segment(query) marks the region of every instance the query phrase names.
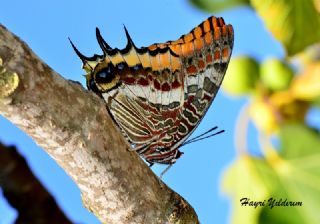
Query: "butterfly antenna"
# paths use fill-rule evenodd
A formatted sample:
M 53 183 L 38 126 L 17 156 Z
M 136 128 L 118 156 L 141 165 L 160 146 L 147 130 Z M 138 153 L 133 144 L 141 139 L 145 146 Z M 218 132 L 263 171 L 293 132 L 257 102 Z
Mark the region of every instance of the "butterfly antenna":
M 207 134 L 208 133 L 209 133 L 218 128 L 216 125 L 215 127 L 214 127 L 203 133 L 193 138 L 188 140 L 184 143 L 181 145 L 187 144 L 187 143 L 195 140 Z
M 187 143 L 182 144 L 182 146 L 192 143 L 202 140 L 207 139 L 205 138 L 210 138 L 211 137 L 222 133 L 226 131 L 225 130 L 221 130 L 217 132 L 205 137 L 194 139 L 191 141 L 185 142 Z

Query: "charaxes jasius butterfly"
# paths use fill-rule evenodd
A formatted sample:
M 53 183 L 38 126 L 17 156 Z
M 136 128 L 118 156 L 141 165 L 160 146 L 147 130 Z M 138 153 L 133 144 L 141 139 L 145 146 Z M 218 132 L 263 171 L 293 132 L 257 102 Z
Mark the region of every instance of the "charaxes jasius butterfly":
M 111 48 L 102 37 L 97 27 L 96 32 L 97 40 L 104 54 L 87 57 L 80 53 L 75 46 L 71 43 L 75 51 L 83 63 L 83 68 L 86 72 L 87 87 L 105 100 L 107 107 L 115 122 L 133 148 L 149 163 L 172 164 L 182 155 L 178 148 L 185 142 L 201 121 L 212 102 L 223 80 L 231 54 L 234 40 L 233 29 L 231 25 L 226 25 L 223 19 L 212 16 L 203 22 L 186 35 L 181 36 L 178 40 L 137 48 L 125 28 L 125 32 L 128 41 L 125 49 Z

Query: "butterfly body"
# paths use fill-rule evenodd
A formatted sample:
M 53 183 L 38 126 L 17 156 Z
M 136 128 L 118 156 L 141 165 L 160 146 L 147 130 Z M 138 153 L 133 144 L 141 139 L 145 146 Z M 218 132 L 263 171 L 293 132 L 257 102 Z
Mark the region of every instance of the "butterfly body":
M 200 123 L 212 102 L 222 82 L 231 55 L 233 44 L 233 30 L 231 25 L 226 25 L 222 18 L 210 17 L 186 35 L 181 36 L 178 40 L 152 45 L 148 47 L 137 48 L 132 41 L 126 29 L 125 29 L 128 41 L 127 46 L 121 50 L 112 48 L 105 42 L 97 28 L 97 37 L 99 44 L 103 51 L 104 55 L 95 55 L 91 58 L 83 56 L 73 45 L 76 52 L 83 62 L 83 67 L 86 71 L 87 87 L 105 100 L 108 109 L 114 120 L 128 141 L 138 153 L 150 163 L 173 164 L 182 154 L 179 150 L 179 146 L 187 139 Z

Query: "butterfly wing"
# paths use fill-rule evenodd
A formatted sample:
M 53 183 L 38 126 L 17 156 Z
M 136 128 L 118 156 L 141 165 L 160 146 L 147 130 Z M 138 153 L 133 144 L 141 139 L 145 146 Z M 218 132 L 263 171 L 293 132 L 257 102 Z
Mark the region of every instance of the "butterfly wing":
M 184 96 L 181 104 L 177 108 L 173 125 L 172 124 L 168 127 L 170 139 L 169 146 L 164 148 L 168 150 L 159 151 L 154 147 L 145 153 L 145 157 L 150 161 L 164 163 L 173 163 L 177 154 L 177 149 L 192 133 L 199 124 L 212 102 L 223 80 L 231 55 L 233 44 L 233 30 L 231 25 L 225 25 L 222 18 L 211 17 L 195 28 L 189 33 L 174 41 L 170 41 L 164 44 L 154 45 L 160 48 L 166 45 L 177 55 L 179 55 L 180 65 L 177 69 L 178 71 L 176 75 L 180 75 L 182 80 Z M 164 119 L 170 117 L 163 114 Z
M 181 45 L 181 52 L 183 64 L 182 69 L 185 78 L 184 81 L 184 104 L 181 110 L 181 117 L 179 127 L 180 130 L 176 136 L 176 142 L 173 148 L 177 147 L 188 138 L 199 124 L 213 101 L 224 77 L 231 55 L 233 44 L 233 30 L 231 25 L 225 25 L 223 19 L 221 18 L 210 17 L 184 37 L 185 43 Z
M 103 39 L 97 29 L 97 39 L 105 55 L 88 58 L 84 56 L 74 47 L 77 53 L 82 60 L 84 69 L 88 72 L 87 76 L 87 87 L 103 97 L 112 116 L 126 138 L 133 145 L 134 149 L 148 161 L 160 163 L 171 164 L 181 155 L 178 148 L 191 134 L 199 124 L 212 102 L 221 84 L 231 55 L 233 44 L 233 30 L 231 25 L 226 25 L 222 19 L 212 16 L 196 27 L 192 31 L 176 40 L 158 44 L 154 44 L 147 47 L 136 48 L 125 28 L 128 42 L 125 48 L 121 50 L 111 48 Z

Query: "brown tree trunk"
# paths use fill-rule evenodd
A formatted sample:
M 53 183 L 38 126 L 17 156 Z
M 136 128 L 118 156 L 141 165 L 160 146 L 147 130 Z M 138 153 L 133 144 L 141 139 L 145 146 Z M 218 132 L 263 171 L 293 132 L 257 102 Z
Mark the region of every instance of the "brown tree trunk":
M 20 155 L 14 147 L 6 147 L 0 143 L 0 186 L 6 199 L 12 207 L 16 209 L 18 213 L 18 217 L 14 224 L 24 224 L 28 223 L 37 224 L 47 224 L 49 219 L 51 223 L 68 224 L 73 223 L 65 216 L 56 203 L 55 200 L 50 194 L 42 185 L 32 173 L 27 164 L 25 159 Z
M 0 56 L 3 64 L 0 68 L 0 114 L 5 117 L 32 137 L 73 179 L 81 190 L 84 205 L 91 211 L 104 223 L 199 223 L 195 211 L 184 199 L 161 182 L 135 152 L 128 151 L 129 147 L 117 128 L 109 117 L 103 101 L 91 93 L 86 91 L 82 86 L 70 81 L 65 80 L 45 64 L 20 40 L 0 25 Z

